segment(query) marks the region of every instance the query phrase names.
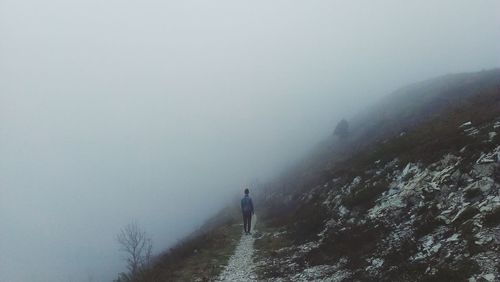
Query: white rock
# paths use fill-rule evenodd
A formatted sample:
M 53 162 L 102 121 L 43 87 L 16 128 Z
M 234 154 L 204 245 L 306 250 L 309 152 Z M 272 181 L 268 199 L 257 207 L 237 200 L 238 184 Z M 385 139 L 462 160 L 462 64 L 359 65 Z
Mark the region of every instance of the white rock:
M 435 253 L 438 252 L 442 245 L 440 244 L 442 243 L 438 243 L 436 244 L 430 249 L 431 253 Z
M 340 216 L 342 216 L 342 217 L 348 214 L 349 212 L 349 210 L 345 207 L 342 205 L 340 206 L 338 207 L 340 208 L 338 208 Z
M 489 140 L 492 141 L 493 139 L 497 134 L 496 132 L 489 132 Z
M 472 125 L 472 123 L 473 122 L 469 121 L 467 122 L 466 122 L 460 125 L 459 128 L 462 128 L 467 127 Z
M 483 275 L 482 274 L 482 278 L 486 279 L 488 281 L 494 281 L 495 279 L 495 275 L 491 273 Z
M 459 235 L 460 234 L 456 234 L 456 233 L 454 234 L 445 241 L 450 242 L 458 241 Z

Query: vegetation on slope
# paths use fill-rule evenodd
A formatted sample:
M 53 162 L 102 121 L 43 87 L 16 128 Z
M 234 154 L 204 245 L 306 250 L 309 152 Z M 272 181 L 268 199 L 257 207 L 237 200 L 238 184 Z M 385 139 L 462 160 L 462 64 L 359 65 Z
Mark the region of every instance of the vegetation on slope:
M 241 232 L 238 210 L 233 207 L 228 207 L 220 211 L 220 212 L 200 228 L 168 250 L 154 259 L 150 266 L 134 276 L 128 281 L 139 282 L 166 281 L 211 281 L 220 274 L 234 250 L 239 239 Z

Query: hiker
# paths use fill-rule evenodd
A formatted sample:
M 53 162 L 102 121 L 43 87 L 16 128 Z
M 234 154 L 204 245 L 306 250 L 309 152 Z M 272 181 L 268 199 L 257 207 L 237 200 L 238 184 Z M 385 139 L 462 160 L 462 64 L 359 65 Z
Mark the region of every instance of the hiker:
M 245 195 L 244 196 L 241 200 L 241 208 L 243 216 L 244 228 L 245 234 L 250 234 L 251 226 L 251 220 L 252 216 L 254 213 L 254 209 L 252 200 L 249 196 L 249 189 L 245 189 L 244 191 Z

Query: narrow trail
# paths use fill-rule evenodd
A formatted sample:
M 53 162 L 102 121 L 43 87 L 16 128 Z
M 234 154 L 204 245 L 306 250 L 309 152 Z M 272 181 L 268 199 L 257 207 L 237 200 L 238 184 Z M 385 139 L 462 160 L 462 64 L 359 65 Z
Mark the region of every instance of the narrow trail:
M 228 282 L 239 281 L 243 282 L 248 281 L 256 281 L 258 276 L 254 273 L 255 265 L 253 261 L 254 245 L 255 239 L 253 235 L 248 235 L 242 234 L 241 238 L 236 248 L 234 254 L 230 258 L 228 264 L 223 271 L 215 281 L 226 281 Z M 256 231 L 253 228 L 252 232 Z

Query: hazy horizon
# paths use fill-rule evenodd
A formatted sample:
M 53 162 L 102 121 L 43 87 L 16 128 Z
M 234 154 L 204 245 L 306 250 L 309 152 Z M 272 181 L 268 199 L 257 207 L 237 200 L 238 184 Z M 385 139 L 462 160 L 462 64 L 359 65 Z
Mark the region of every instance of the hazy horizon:
M 255 1 L 251 2 L 219 1 L 66 1 L 2 0 L 0 4 L 0 225 L 0 281 L 110 281 L 126 268 L 114 237 L 125 224 L 135 221 L 153 237 L 155 253 L 159 253 L 190 232 L 229 201 L 254 179 L 268 180 L 308 152 L 314 145 L 330 135 L 336 123 L 343 117 L 350 118 L 387 94 L 406 84 L 449 73 L 468 72 L 500 67 L 500 1 L 421 1 L 414 3 L 385 0 L 377 3 L 366 1 Z

